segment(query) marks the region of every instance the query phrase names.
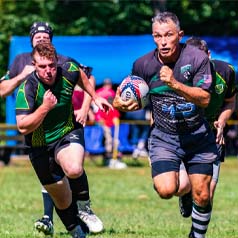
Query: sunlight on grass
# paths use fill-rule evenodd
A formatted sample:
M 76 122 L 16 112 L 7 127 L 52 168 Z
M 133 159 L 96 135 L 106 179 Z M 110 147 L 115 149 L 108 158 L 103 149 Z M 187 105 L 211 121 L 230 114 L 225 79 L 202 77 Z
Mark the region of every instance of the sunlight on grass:
M 178 205 L 178 199 L 175 197 L 169 200 L 163 200 L 159 198 L 153 189 L 149 165 L 147 159 L 141 159 L 138 161 L 133 161 L 128 157 L 124 157 L 129 168 L 122 170 L 113 170 L 101 166 L 101 157 L 94 160 L 87 159 L 85 163 L 85 167 L 90 185 L 90 191 L 93 211 L 103 220 L 105 226 L 105 230 L 102 234 L 96 235 L 90 235 L 87 237 L 102 238 L 107 238 L 111 237 L 118 238 L 183 238 L 187 237 L 191 224 L 190 218 L 186 219 L 182 218 L 179 212 Z M 43 208 L 41 194 L 41 188 L 39 183 L 28 160 L 22 161 L 18 160 L 14 160 L 11 166 L 0 168 L 1 201 L 0 206 L 1 215 L 0 222 L 0 238 L 24 238 L 33 237 L 40 238 L 41 236 L 33 230 L 33 225 L 35 220 L 42 216 Z M 212 217 L 206 238 L 234 238 L 238 237 L 237 219 L 238 215 L 237 203 L 238 193 L 237 182 L 238 160 L 235 158 L 228 158 L 222 165 L 220 177 L 214 201 L 214 207 Z M 61 238 L 69 237 L 56 214 L 55 213 L 54 218 L 56 232 L 54 237 Z

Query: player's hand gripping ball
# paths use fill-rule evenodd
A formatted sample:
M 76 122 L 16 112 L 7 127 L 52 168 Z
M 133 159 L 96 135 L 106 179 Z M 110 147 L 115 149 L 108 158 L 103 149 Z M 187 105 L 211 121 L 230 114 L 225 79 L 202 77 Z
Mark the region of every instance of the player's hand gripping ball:
M 148 103 L 149 99 L 149 88 L 146 82 L 140 77 L 133 75 L 129 75 L 123 80 L 119 86 L 121 91 L 121 95 L 122 100 L 126 101 L 130 99 L 132 99 L 137 102 L 138 102 L 139 106 L 139 109 L 141 109 L 145 107 Z

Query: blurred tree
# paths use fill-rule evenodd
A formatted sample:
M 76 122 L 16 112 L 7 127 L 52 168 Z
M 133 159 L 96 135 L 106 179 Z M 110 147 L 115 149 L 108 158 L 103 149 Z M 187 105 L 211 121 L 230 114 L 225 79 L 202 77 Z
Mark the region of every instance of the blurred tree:
M 12 35 L 28 35 L 30 25 L 35 21 L 47 21 L 53 26 L 55 35 L 120 35 L 151 34 L 151 19 L 156 12 L 166 10 L 175 12 L 181 20 L 181 27 L 185 30 L 185 34 L 192 35 L 213 35 L 222 36 L 237 35 L 238 22 L 237 11 L 237 1 L 213 0 L 175 0 L 171 1 L 163 0 L 100 0 L 96 1 L 90 0 L 27 0 L 0 0 L 0 24 L 1 28 L 0 37 L 0 75 L 3 75 L 6 71 L 8 64 L 9 43 Z M 0 98 L 0 122 L 5 120 L 4 115 L 4 100 Z

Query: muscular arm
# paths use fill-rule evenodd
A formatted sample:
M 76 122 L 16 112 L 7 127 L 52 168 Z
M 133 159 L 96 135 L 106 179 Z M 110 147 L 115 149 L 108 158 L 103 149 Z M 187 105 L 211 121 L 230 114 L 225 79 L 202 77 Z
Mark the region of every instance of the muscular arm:
M 230 118 L 235 109 L 236 99 L 236 95 L 233 96 L 233 97 L 229 99 L 225 99 L 225 101 L 224 106 L 223 106 L 220 114 L 217 120 L 217 121 L 214 122 L 214 127 L 217 129 L 216 142 L 220 144 L 224 144 L 223 130 L 227 122 Z
M 21 79 L 17 77 L 14 78 L 9 80 L 4 80 L 0 82 L 0 97 L 4 98 L 5 97 L 11 94 L 12 94 L 15 89 L 15 88 L 19 86 L 22 80 L 23 79 Z
M 15 77 L 8 80 L 2 80 L 0 83 L 0 97 L 5 97 L 13 93 L 13 92 L 21 83 L 29 74 L 35 70 L 35 67 L 31 65 L 26 65 L 21 73 L 16 76 Z
M 184 97 L 187 101 L 191 102 L 198 106 L 203 108 L 207 107 L 210 101 L 210 93 L 198 87 L 191 87 L 186 85 L 179 82 L 175 82 L 177 83 L 172 84 L 170 87 L 180 95 Z
M 83 108 L 88 113 L 91 103 L 92 99 L 90 95 L 88 93 L 84 92 L 84 98 L 82 106 L 82 110 Z M 95 89 L 95 80 L 94 76 L 90 76 L 89 81 L 93 88 Z
M 79 110 L 75 110 L 74 112 L 76 119 L 76 121 L 80 122 L 84 127 L 85 125 L 87 120 L 87 116 L 89 111 L 92 99 L 90 95 L 84 91 L 84 96 L 82 105 L 80 109 Z M 91 85 L 95 88 L 95 80 L 94 76 L 91 75 L 89 79 L 88 79 Z
M 92 85 L 89 81 L 86 74 L 83 72 L 84 71 L 80 69 L 80 76 L 78 81 L 77 84 L 91 96 L 93 100 L 97 97 L 96 93 L 94 89 L 94 85 L 93 87 Z
M 188 101 L 193 103 L 198 106 L 203 108 L 207 107 L 210 101 L 210 93 L 198 87 L 194 87 L 188 86 L 176 80 L 173 75 L 173 71 L 167 66 L 163 66 L 161 69 L 160 74 L 160 79 L 164 82 L 177 93 L 182 96 Z
M 19 132 L 25 135 L 31 133 L 41 125 L 48 112 L 56 105 L 57 101 L 56 97 L 54 96 L 50 90 L 47 90 L 44 95 L 43 103 L 32 113 L 27 115 L 17 115 L 16 117 L 17 125 Z
M 89 81 L 85 73 L 80 69 L 80 76 L 78 80 L 77 84 L 89 94 L 92 98 L 92 99 L 99 108 L 100 110 L 105 111 L 105 110 L 108 111 L 109 109 L 113 109 L 111 104 L 105 99 L 101 97 L 99 97 L 96 93 L 94 88 Z
M 221 120 L 225 122 L 225 123 L 229 120 L 235 109 L 236 100 L 236 96 L 235 94 L 232 98 L 228 99 L 225 100 L 225 103 L 219 116 L 218 120 Z

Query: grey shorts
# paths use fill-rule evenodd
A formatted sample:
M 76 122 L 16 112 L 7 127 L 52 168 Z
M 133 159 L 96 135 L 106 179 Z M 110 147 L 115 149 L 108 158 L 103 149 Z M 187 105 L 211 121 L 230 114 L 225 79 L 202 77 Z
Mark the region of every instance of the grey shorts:
M 174 171 L 178 172 L 182 161 L 186 164 L 187 168 L 192 167 L 192 171 L 189 171 L 189 173 L 196 173 L 196 169 L 198 173 L 212 175 L 212 163 L 218 158 L 218 153 L 216 145 L 214 136 L 211 130 L 208 125 L 202 125 L 199 129 L 189 134 L 182 135 L 178 135 L 168 134 L 163 132 L 157 128 L 153 128 L 150 135 L 148 142 L 148 146 L 150 159 L 152 170 L 152 177 L 165 172 Z
M 215 160 L 217 161 L 213 162 L 213 173 L 212 180 L 217 183 L 218 183 L 219 176 L 220 172 L 221 161 L 219 160 Z M 181 163 L 180 166 L 180 170 L 186 170 L 184 163 Z

